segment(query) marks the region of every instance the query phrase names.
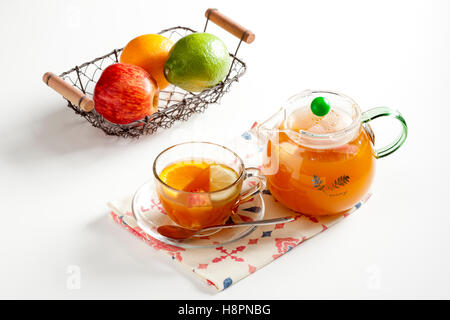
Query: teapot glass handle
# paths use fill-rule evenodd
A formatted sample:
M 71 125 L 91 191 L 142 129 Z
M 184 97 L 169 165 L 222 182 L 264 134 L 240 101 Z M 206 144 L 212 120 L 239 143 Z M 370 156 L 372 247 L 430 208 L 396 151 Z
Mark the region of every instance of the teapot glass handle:
M 408 132 L 408 130 L 406 122 L 402 115 L 397 111 L 386 107 L 377 107 L 362 113 L 362 124 L 366 123 L 379 117 L 386 116 L 392 117 L 396 119 L 400 122 L 402 126 L 402 130 L 399 136 L 391 143 L 386 146 L 379 148 L 375 150 L 375 154 L 376 158 L 381 158 L 386 156 L 392 153 L 402 146 L 406 139 Z

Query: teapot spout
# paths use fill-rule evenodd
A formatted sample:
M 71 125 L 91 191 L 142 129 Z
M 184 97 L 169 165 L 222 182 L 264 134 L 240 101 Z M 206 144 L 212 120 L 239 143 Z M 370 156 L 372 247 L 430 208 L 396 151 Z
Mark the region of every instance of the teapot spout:
M 256 137 L 259 144 L 266 145 L 271 138 L 275 135 L 277 136 L 279 132 L 280 125 L 281 125 L 285 118 L 285 110 L 286 109 L 282 108 L 266 120 L 259 124 L 254 125 L 250 131 L 254 137 Z
M 262 123 L 254 125 L 250 131 L 250 132 L 255 139 L 262 156 L 261 161 L 261 170 L 264 175 L 270 175 L 275 174 L 278 170 L 278 166 L 279 138 L 280 128 L 285 119 L 285 109 L 283 107 Z

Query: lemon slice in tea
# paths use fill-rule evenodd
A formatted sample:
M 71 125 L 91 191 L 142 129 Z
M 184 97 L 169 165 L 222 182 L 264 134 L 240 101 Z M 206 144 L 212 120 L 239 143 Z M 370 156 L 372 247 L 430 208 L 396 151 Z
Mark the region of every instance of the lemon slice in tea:
M 234 183 L 238 179 L 238 174 L 234 170 L 227 166 L 220 164 L 214 164 L 210 166 L 210 186 L 209 184 L 210 191 L 215 191 L 219 190 L 224 189 Z

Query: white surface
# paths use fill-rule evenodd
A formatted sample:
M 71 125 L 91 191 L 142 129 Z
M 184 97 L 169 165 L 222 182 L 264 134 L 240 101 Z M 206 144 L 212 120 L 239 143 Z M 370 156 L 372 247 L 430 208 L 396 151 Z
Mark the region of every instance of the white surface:
M 0 120 L 0 190 L 2 222 L 0 228 L 0 298 L 114 298 L 177 299 L 386 298 L 450 298 L 450 246 L 449 171 L 450 5 L 450 1 L 175 1 L 1 1 L 0 6 L 0 83 L 2 116 Z M 374 106 L 387 105 L 402 111 L 410 130 L 406 143 L 395 155 L 379 160 L 373 198 L 356 214 L 219 294 L 215 294 L 168 259 L 114 224 L 107 215 L 106 201 L 132 192 L 151 176 L 150 168 L 155 155 L 163 148 L 188 139 L 204 139 L 220 142 L 245 130 L 256 120 L 264 120 L 288 97 L 306 88 L 321 88 L 339 91 L 353 97 L 366 110 Z M 204 10 L 214 6 L 255 32 L 257 40 L 251 45 L 243 44 L 239 55 L 248 65 L 248 72 L 219 105 L 213 105 L 203 114 L 138 141 L 128 141 L 106 136 L 66 107 L 65 101 L 42 83 L 41 76 L 45 71 L 62 72 L 123 45 L 139 34 L 156 32 L 167 27 L 182 25 L 201 30 L 204 24 Z M 393 134 L 392 122 L 381 120 L 373 127 L 381 140 Z M 78 266 L 81 274 L 81 288 L 70 290 L 67 285 L 72 266 Z M 233 51 L 237 42 L 211 23 L 207 29 L 223 38 Z

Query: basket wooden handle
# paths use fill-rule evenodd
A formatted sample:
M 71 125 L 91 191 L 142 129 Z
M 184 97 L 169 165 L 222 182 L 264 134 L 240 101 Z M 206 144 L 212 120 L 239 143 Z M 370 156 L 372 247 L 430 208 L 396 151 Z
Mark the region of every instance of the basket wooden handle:
M 253 42 L 255 38 L 255 34 L 251 31 L 245 28 L 231 19 L 220 12 L 216 9 L 210 8 L 205 11 L 205 17 L 217 25 L 224 29 L 238 38 L 249 44 Z
M 78 106 L 82 110 L 86 112 L 90 112 L 94 107 L 94 101 L 78 89 L 51 72 L 46 72 L 43 76 L 43 82 L 47 84 L 51 88 L 71 102 L 73 105 Z

